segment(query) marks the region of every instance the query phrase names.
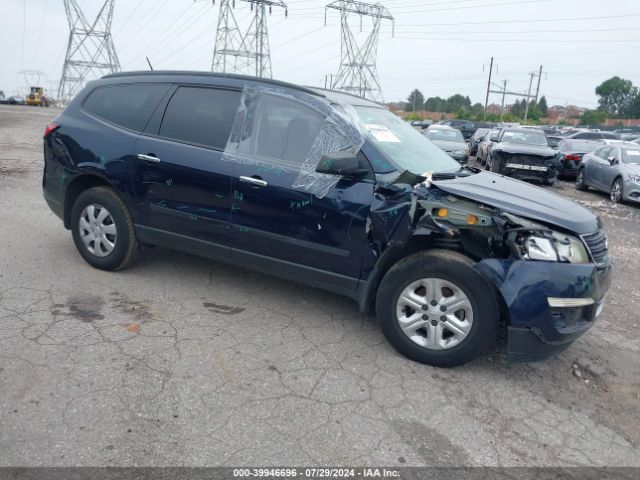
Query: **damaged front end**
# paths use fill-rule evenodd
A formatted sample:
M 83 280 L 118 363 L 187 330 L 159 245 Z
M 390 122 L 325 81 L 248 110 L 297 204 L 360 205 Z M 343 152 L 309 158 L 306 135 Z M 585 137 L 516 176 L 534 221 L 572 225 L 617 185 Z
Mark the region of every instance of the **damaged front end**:
M 603 245 L 589 244 L 584 237 L 529 220 L 496 207 L 449 193 L 435 184 L 443 180 L 429 174 L 412 183 L 410 178 L 401 178 L 394 183 L 378 186 L 371 210 L 369 234 L 374 252 L 372 264 L 365 266 L 364 276 L 372 285 L 384 275 L 385 266 L 393 263 L 395 258 L 424 248 L 443 248 L 458 251 L 475 260 L 475 269 L 494 285 L 496 291 L 488 291 L 487 295 L 497 294 L 500 298 L 508 328 L 508 358 L 512 361 L 529 361 L 542 359 L 562 350 L 591 326 L 602 310 L 603 298 L 610 284 L 611 268 L 606 252 L 606 238 L 601 234 Z M 594 258 L 591 248 L 598 250 L 598 259 Z
M 491 153 L 491 163 L 494 171 L 510 177 L 522 180 L 552 181 L 557 177 L 560 170 L 560 162 L 557 154 L 547 155 L 542 155 L 527 153 L 521 153 L 513 150 L 499 149 L 494 149 Z

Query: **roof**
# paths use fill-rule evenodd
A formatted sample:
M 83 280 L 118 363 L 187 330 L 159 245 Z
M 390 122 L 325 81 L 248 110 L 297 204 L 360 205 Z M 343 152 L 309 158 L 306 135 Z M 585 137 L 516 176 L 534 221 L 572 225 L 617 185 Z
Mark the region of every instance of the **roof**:
M 139 71 L 119 72 L 106 75 L 101 78 L 106 79 L 136 77 L 169 77 L 174 76 L 207 78 L 214 79 L 218 78 L 229 79 L 268 85 L 279 86 L 294 89 L 318 96 L 325 96 L 316 90 L 281 81 L 251 76 L 215 72 L 193 71 L 169 70 L 155 70 L 151 71 Z
M 344 92 L 313 87 L 305 87 L 313 91 L 317 94 L 325 97 L 334 103 L 345 104 L 356 106 L 365 106 L 370 107 L 385 108 L 383 105 L 361 97 Z

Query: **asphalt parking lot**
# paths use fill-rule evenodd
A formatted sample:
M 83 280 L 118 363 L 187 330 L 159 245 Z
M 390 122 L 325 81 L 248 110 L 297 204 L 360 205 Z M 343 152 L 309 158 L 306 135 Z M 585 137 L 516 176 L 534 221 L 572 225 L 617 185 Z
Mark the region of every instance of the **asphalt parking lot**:
M 41 194 L 42 132 L 56 110 L 0 105 L 0 466 L 207 466 L 230 465 L 547 466 L 640 466 L 640 208 L 610 203 L 606 194 L 575 191 L 571 183 L 560 182 L 552 189 L 598 212 L 605 224 L 616 269 L 604 312 L 594 327 L 565 353 L 544 363 L 507 365 L 503 340 L 482 358 L 464 367 L 446 370 L 416 364 L 400 356 L 387 344 L 373 318 L 359 314 L 356 304 L 333 294 L 191 256 L 158 248 L 147 251 L 133 269 L 111 274 L 91 268 L 76 251 L 70 235 L 46 205 Z

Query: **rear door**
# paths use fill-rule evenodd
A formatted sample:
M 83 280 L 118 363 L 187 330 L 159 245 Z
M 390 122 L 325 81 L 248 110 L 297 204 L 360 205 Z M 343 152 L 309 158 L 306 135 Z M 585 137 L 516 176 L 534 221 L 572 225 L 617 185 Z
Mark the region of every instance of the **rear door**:
M 147 134 L 140 137 L 135 147 L 137 165 L 134 174 L 134 187 L 142 213 L 142 223 L 139 227 L 143 237 L 147 235 L 152 243 L 171 245 L 178 244 L 181 248 L 212 257 L 230 257 L 230 251 L 228 247 L 231 198 L 231 165 L 222 158 L 240 100 L 240 91 L 202 86 L 177 86 L 165 107 L 161 107 L 152 120 Z
M 603 189 L 602 170 L 606 163 L 608 166 L 608 161 L 606 160 L 612 149 L 609 145 L 596 150 L 593 154 L 590 155 L 589 160 L 585 165 L 585 170 L 587 183 L 592 186 L 599 189 Z
M 352 290 L 356 288 L 367 243 L 366 226 L 370 206 L 373 199 L 373 180 L 363 181 L 341 180 L 320 197 L 311 193 L 305 186 L 295 188 L 304 162 L 322 127 L 324 117 L 314 109 L 294 99 L 263 94 L 256 110 L 255 129 L 250 150 L 251 162 L 234 161 L 232 220 L 233 257 L 244 263 L 249 262 L 258 269 L 277 272 L 286 277 L 304 277 L 308 283 L 339 291 Z M 370 168 L 367 161 L 362 157 L 363 165 Z
M 619 148 L 614 145 L 609 152 L 601 169 L 600 168 L 601 184 L 603 189 L 610 190 L 611 187 L 615 178 L 618 174 L 619 166 L 620 161 L 621 163 L 621 152 Z M 613 158 L 613 165 L 609 160 L 609 158 Z

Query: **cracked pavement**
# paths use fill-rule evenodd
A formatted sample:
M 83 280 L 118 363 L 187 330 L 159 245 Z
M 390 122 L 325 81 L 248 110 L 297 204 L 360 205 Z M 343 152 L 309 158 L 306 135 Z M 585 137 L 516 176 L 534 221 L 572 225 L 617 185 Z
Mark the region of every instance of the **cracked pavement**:
M 603 314 L 592 329 L 563 354 L 544 363 L 517 365 L 506 364 L 504 338 L 480 359 L 463 367 L 446 370 L 421 365 L 403 358 L 388 345 L 373 318 L 360 314 L 355 303 L 330 293 L 161 248 L 149 249 L 131 269 L 112 274 L 91 268 L 76 251 L 69 233 L 41 197 L 42 132 L 56 110 L 0 105 L 0 439 L 0 466 L 150 466 L 315 465 L 352 466 L 640 466 L 640 291 L 636 274 L 640 266 L 640 208 L 611 205 L 605 194 L 576 192 L 570 183 L 561 182 L 553 189 L 599 212 L 606 226 L 617 268 Z

